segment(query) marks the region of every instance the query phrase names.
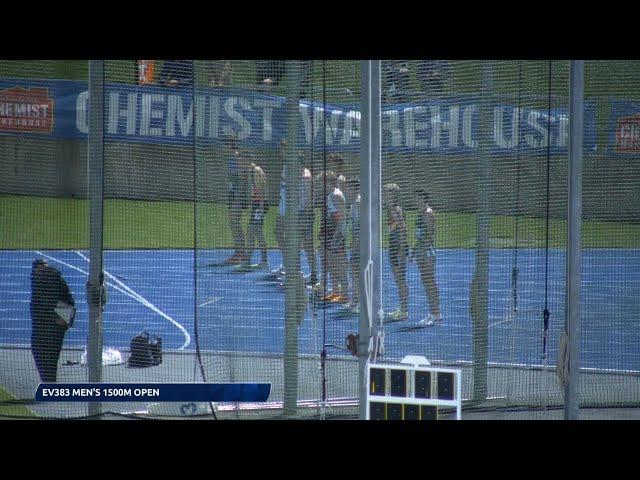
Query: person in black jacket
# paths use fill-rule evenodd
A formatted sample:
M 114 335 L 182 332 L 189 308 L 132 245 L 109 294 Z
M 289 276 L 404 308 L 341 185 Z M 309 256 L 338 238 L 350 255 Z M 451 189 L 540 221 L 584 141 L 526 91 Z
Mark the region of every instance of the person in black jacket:
M 31 344 L 31 350 L 42 382 L 56 382 L 57 374 L 57 367 L 65 334 L 73 321 L 73 313 L 65 319 L 56 312 L 62 301 L 69 307 L 71 311 L 75 312 L 75 302 L 68 286 L 58 270 L 48 265 L 44 260 L 36 259 L 32 265 L 31 281 L 32 285 L 31 310 L 32 325 Z

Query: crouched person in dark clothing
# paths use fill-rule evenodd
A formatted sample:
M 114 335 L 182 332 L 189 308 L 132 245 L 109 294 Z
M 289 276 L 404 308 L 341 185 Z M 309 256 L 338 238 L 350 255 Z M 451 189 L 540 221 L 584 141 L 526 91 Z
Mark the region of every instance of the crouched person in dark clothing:
M 75 314 L 75 302 L 67 284 L 58 270 L 50 266 L 43 260 L 38 259 L 33 262 L 31 277 L 32 292 L 31 303 L 32 332 L 31 339 L 31 350 L 42 382 L 56 382 L 58 363 L 65 334 L 68 328 L 72 325 Z

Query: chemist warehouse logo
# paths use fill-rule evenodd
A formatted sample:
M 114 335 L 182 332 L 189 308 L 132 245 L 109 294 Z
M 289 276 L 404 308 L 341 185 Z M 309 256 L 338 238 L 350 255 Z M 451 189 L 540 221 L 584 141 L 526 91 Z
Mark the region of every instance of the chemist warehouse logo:
M 617 121 L 615 135 L 615 151 L 622 153 L 640 152 L 640 115 L 634 115 L 619 118 Z
M 13 87 L 0 91 L 0 132 L 52 133 L 53 129 L 53 101 L 49 95 L 49 90 L 46 88 L 33 88 Z

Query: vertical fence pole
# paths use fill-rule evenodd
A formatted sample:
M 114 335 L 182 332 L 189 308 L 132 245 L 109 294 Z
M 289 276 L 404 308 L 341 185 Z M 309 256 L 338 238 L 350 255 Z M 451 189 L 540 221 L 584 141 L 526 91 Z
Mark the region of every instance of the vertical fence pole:
M 360 246 L 360 287 L 359 342 L 358 346 L 359 368 L 359 419 L 366 419 L 367 409 L 366 401 L 368 386 L 366 380 L 367 361 L 369 356 L 368 351 L 371 337 L 376 335 L 380 327 L 381 298 L 380 293 L 380 196 L 382 176 L 381 167 L 381 114 L 380 61 L 361 61 L 361 134 L 360 157 L 361 207 Z
M 88 163 L 87 167 L 89 211 L 89 275 L 87 287 L 89 322 L 87 345 L 88 382 L 102 382 L 102 353 L 103 335 L 102 312 L 102 299 L 101 290 L 103 281 L 103 203 L 104 153 L 103 123 L 104 105 L 104 60 L 91 60 L 89 64 L 88 141 Z M 88 405 L 88 415 L 97 415 L 101 413 L 101 403 L 91 401 Z
M 300 92 L 300 61 L 286 61 L 287 85 L 286 123 L 287 127 L 287 144 L 285 148 L 285 166 L 286 170 L 285 183 L 286 194 L 285 199 L 285 209 L 284 239 L 285 247 L 283 263 L 285 268 L 285 324 L 284 379 L 284 399 L 283 412 L 285 417 L 294 417 L 297 412 L 298 380 L 298 329 L 304 314 L 304 287 L 300 272 L 300 253 L 298 219 L 299 197 L 301 168 L 298 158 L 300 146 L 299 142 Z
M 569 380 L 564 389 L 565 399 L 564 410 L 565 420 L 579 420 L 580 380 L 579 372 L 580 364 L 580 294 L 581 272 L 581 231 L 582 209 L 582 161 L 583 137 L 584 61 L 575 60 L 570 62 L 569 140 L 568 193 L 567 226 L 568 224 L 566 279 L 566 300 L 565 329 L 568 336 L 569 366 Z
M 483 402 L 487 399 L 488 333 L 489 272 L 490 198 L 489 194 L 491 178 L 490 146 L 493 136 L 493 114 L 491 106 L 491 96 L 493 92 L 494 62 L 483 60 L 481 76 L 481 96 L 479 110 L 479 133 L 476 158 L 476 163 L 478 167 L 477 188 L 477 230 L 474 281 L 475 287 L 471 297 L 475 296 L 476 314 L 473 320 L 473 391 L 472 398 L 474 402 Z

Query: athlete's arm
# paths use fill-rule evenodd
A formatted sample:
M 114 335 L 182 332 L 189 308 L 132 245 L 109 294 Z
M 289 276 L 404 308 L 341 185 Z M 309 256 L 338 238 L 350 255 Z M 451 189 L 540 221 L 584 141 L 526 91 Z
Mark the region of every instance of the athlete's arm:
M 400 206 L 397 205 L 392 207 L 391 212 L 391 219 L 390 224 L 392 229 L 400 228 L 404 228 L 406 227 L 402 209 Z
M 423 216 L 426 228 L 426 237 L 432 245 L 434 242 L 435 236 L 436 222 L 436 218 L 435 213 L 430 206 L 426 206 L 426 207 L 423 211 Z

